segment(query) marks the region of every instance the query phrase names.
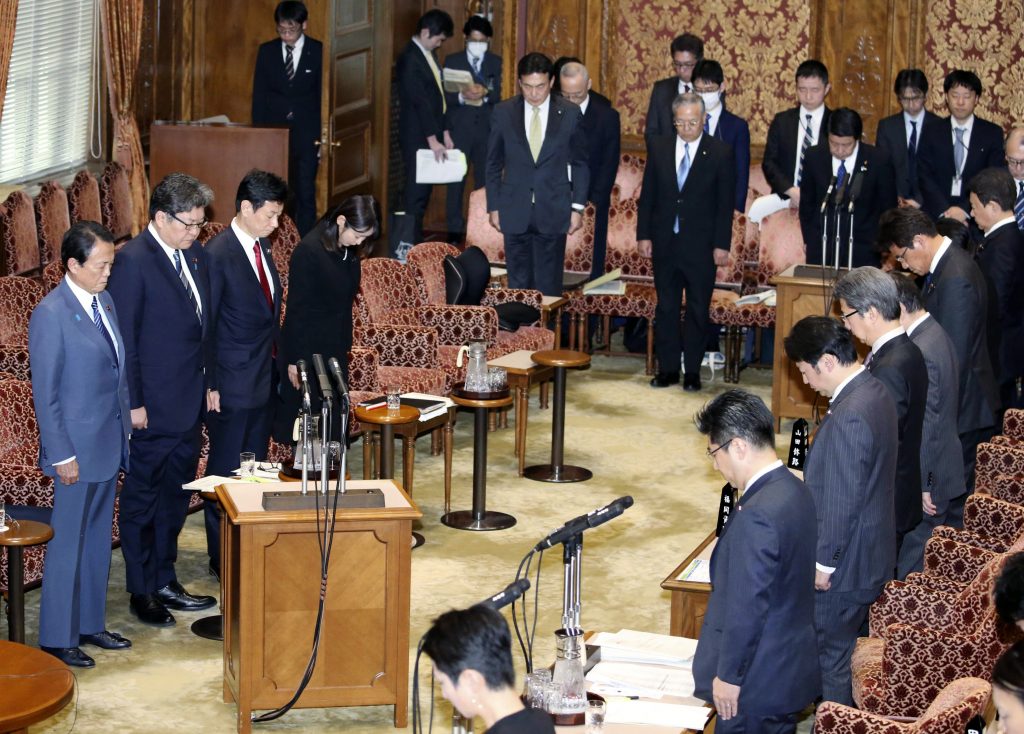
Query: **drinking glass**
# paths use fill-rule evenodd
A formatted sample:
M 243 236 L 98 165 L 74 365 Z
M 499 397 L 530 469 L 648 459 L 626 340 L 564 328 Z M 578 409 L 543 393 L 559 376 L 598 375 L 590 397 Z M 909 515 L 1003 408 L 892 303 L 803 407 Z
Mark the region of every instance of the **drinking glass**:
M 385 390 L 388 413 L 396 413 L 399 411 L 401 402 L 400 399 L 401 389 L 397 386 L 388 386 Z
M 6 531 L 8 528 L 6 524 L 6 514 L 4 500 L 0 497 L 0 532 Z
M 256 464 L 254 452 L 240 452 L 240 477 L 246 479 L 254 477 Z
M 603 729 L 606 711 L 606 702 L 597 700 L 588 700 L 587 704 L 585 720 L 587 734 L 599 734 Z

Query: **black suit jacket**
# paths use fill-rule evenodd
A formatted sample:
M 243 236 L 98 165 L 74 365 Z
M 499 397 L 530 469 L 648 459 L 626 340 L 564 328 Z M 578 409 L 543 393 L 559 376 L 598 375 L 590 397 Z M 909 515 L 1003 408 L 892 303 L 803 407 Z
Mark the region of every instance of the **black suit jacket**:
M 800 126 L 800 107 L 795 107 L 776 114 L 771 123 L 767 136 L 762 166 L 765 177 L 773 193 L 787 199 L 785 192 L 794 185 L 795 163 L 799 145 L 797 137 Z M 826 142 L 830 109 L 825 107 L 816 139 L 819 143 Z
M 898 448 L 895 485 L 895 526 L 897 533 L 904 534 L 915 528 L 922 518 L 922 506 L 921 502 L 922 472 L 920 457 L 923 422 L 926 409 L 928 386 L 928 370 L 920 349 L 904 334 L 900 334 L 879 347 L 865 368 L 886 386 L 896 405 L 898 421 Z
M 966 251 L 950 245 L 934 270 L 927 278 L 923 293 L 923 305 L 948 334 L 955 348 L 960 372 L 958 429 L 961 435 L 996 425 L 999 397 L 987 343 L 988 286 L 981 271 Z
M 255 125 L 267 124 L 290 125 L 290 155 L 316 155 L 321 130 L 322 43 L 305 35 L 302 53 L 292 81 L 287 80 L 283 59 L 282 42 L 278 39 L 266 42 L 259 47 L 253 78 L 252 107 L 252 120 Z
M 525 233 L 531 221 L 531 208 L 536 206 L 535 219 L 542 234 L 564 234 L 568 231 L 573 204 L 585 205 L 590 187 L 590 174 L 587 162 L 588 149 L 580 107 L 556 95 L 551 95 L 544 140 L 537 161 L 533 160 L 526 134 L 523 97 L 519 95 L 496 105 L 493 115 L 488 150 L 486 181 L 488 211 L 498 210 L 502 232 L 515 235 Z
M 1002 226 L 985 237 L 977 255 L 977 262 L 988 284 L 988 298 L 989 346 L 993 366 L 1000 384 L 1012 381 L 1024 372 L 1024 236 L 1014 222 Z
M 840 265 L 847 264 L 849 228 L 848 203 L 850 194 L 856 193 L 854 220 L 853 266 L 879 266 L 879 256 L 875 250 L 879 218 L 883 212 L 896 206 L 897 200 L 892 166 L 887 154 L 873 146 L 860 142 L 856 159 L 848 175 L 845 186 L 847 194 L 840 203 Z M 820 213 L 821 205 L 832 179 L 832 157 L 826 141 L 807 150 L 800 187 L 800 222 L 806 248 L 806 263 L 821 264 L 822 218 Z M 834 264 L 835 206 L 829 206 L 827 255 L 829 264 Z
M 648 107 L 644 132 L 645 138 L 649 140 L 652 136 L 675 135 L 675 129 L 673 123 L 672 104 L 678 95 L 679 78 L 674 75 L 668 78 L 660 80 L 653 85 Z
M 713 678 L 741 686 L 740 710 L 758 713 L 784 713 L 802 709 L 818 695 L 821 684 L 814 624 L 814 563 L 817 531 L 814 501 L 807 487 L 784 466 L 768 472 L 746 489 L 735 512 L 717 542 L 711 561 L 712 590 L 693 662 L 695 695 L 710 702 Z
M 750 141 L 749 126 L 745 120 L 723 108 L 714 133 L 715 137 L 722 140 L 731 146 L 733 150 L 735 167 L 735 210 L 741 213 L 745 211 L 749 180 L 750 164 Z
M 458 93 L 446 93 L 447 107 L 445 125 L 450 132 L 457 147 L 464 150 L 479 136 L 486 142 L 489 131 L 491 117 L 494 106 L 501 100 L 502 84 L 501 86 L 502 58 L 487 51 L 481 61 L 481 71 L 479 75 L 475 73 L 465 51 L 450 53 L 445 58 L 443 67 L 473 73 L 476 82 L 488 88 L 488 92 L 483 104 L 479 106 L 460 103 Z
M 962 173 L 961 195 L 954 197 L 951 193 L 955 172 L 952 119 L 947 117 L 928 127 L 922 137 L 918 155 L 918 180 L 923 199 L 921 203 L 923 210 L 935 219 L 950 206 L 959 206 L 969 213 L 971 209 L 968 196 L 968 185 L 975 174 L 988 167 L 1000 167 L 1004 165 L 1003 133 L 999 126 L 976 116 L 973 124 L 967 154 Z
M 900 112 L 880 120 L 877 127 L 875 142 L 877 148 L 886 152 L 892 162 L 895 175 L 897 195 L 905 199 L 912 199 L 921 204 L 921 198 L 916 171 L 911 175 L 908 152 L 908 138 L 903 113 Z M 917 134 L 918 150 L 925 129 L 942 122 L 940 117 L 926 110 Z
M 395 72 L 398 83 L 399 103 L 399 140 L 401 148 L 406 154 L 427 147 L 427 137 L 436 136 L 438 142 L 443 142 L 443 134 L 446 126 L 444 97 L 431 68 L 421 49 L 414 41 L 410 40 L 397 59 Z
M 621 133 L 620 115 L 612 106 L 610 100 L 597 92 L 590 91 L 587 110 L 582 119 L 582 126 L 586 139 L 588 151 L 588 166 L 590 173 L 590 182 L 588 200 L 599 206 L 608 206 L 620 159 Z
M 206 375 L 208 388 L 219 391 L 222 405 L 239 408 L 255 408 L 264 406 L 271 393 L 272 352 L 278 333 L 282 291 L 281 284 L 268 241 L 260 240 L 261 258 L 269 270 L 273 296 L 273 307 L 268 304 L 257 275 L 235 233 L 230 226 L 209 241 L 205 249 L 208 258 L 211 290 L 211 321 Z
M 730 250 L 733 216 L 735 167 L 731 147 L 711 135 L 702 135 L 696 154 L 691 149 L 691 167 L 682 190 L 678 189 L 675 153 L 677 135 L 650 138 L 647 147 L 648 152 L 637 216 L 637 240 L 652 239 L 655 268 L 659 261 L 703 265 L 712 262 L 714 249 Z M 680 233 L 687 243 L 684 248 L 673 248 L 673 225 L 678 216 Z

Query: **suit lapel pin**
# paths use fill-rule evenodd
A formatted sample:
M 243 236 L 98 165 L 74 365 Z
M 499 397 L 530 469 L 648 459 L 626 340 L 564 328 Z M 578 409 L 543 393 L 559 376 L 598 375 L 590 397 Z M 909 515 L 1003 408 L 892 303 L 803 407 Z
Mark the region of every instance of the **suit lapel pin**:
M 81 317 L 78 313 L 74 314 L 74 317 L 76 321 L 81 321 Z

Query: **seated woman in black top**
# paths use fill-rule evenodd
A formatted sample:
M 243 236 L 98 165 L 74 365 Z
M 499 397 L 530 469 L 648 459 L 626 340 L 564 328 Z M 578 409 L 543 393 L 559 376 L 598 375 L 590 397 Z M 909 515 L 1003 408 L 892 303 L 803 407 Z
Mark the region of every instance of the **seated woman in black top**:
M 436 676 L 441 682 L 442 695 L 466 718 L 481 717 L 487 726 L 486 734 L 554 734 L 551 717 L 543 711 L 525 708 L 514 687 L 515 677 L 511 655 L 511 638 L 508 626 L 503 616 L 489 607 L 477 605 L 465 610 L 454 610 L 437 617 L 424 639 L 423 650 L 433 661 Z

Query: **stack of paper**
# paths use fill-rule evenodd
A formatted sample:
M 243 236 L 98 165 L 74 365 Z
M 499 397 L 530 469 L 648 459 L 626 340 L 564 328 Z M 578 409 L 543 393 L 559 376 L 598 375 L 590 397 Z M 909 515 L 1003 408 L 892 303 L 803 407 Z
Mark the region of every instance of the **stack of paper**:
M 703 731 L 711 711 L 708 707 L 700 706 L 641 701 L 620 701 L 612 700 L 607 703 L 606 722 L 613 723 L 654 725 Z
M 642 663 L 689 668 L 697 646 L 697 640 L 681 637 L 629 630 L 621 630 L 617 633 L 600 633 L 594 636 L 588 641 L 589 645 L 601 647 L 601 661 L 612 661 Z
M 689 668 L 626 662 L 614 662 L 602 660 L 587 673 L 586 678 L 591 684 L 590 689 L 595 693 L 659 699 L 665 696 L 688 697 L 693 695 L 694 685 L 692 673 Z
M 677 575 L 676 580 L 681 581 L 686 581 L 698 583 L 710 583 L 710 561 L 706 559 L 694 558 L 681 573 Z
M 597 295 L 601 294 L 616 295 L 624 295 L 626 288 L 626 284 L 619 279 L 622 273 L 621 268 L 617 268 L 583 285 L 583 292 L 586 294 Z

